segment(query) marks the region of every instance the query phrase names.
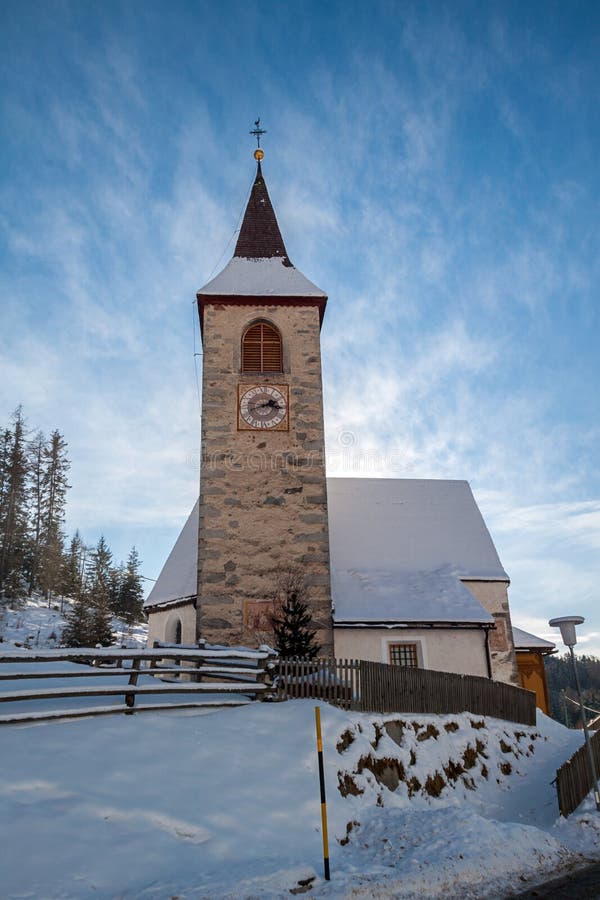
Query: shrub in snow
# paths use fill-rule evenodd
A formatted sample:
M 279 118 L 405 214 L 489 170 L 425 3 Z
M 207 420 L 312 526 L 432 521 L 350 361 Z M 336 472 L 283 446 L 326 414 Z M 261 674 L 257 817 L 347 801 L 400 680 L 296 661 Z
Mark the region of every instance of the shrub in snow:
M 307 601 L 307 592 L 301 571 L 297 570 L 290 570 L 280 575 L 277 592 L 279 611 L 272 617 L 272 624 L 275 636 L 276 648 L 283 659 L 313 659 L 319 654 L 320 646 L 315 640 L 316 631 L 312 625 L 312 617 Z

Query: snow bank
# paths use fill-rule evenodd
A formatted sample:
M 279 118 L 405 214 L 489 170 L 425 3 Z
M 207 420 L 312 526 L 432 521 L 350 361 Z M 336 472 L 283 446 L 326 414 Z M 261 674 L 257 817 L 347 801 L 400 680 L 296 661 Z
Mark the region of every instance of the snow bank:
M 89 897 L 166 898 L 282 898 L 306 887 L 306 897 L 494 897 L 525 887 L 561 866 L 600 856 L 600 831 L 586 808 L 567 822 L 559 822 L 552 780 L 556 767 L 580 744 L 581 736 L 542 716 L 536 729 L 468 716 L 379 717 L 351 714 L 322 705 L 330 833 L 332 882 L 323 881 L 313 701 L 284 702 L 203 714 L 167 713 L 0 728 L 0 750 L 4 762 L 0 783 L 5 812 L 1 837 L 5 855 L 3 897 L 85 898 Z M 353 778 L 358 792 L 339 792 L 345 775 Z M 404 765 L 404 779 L 395 780 L 385 766 Z M 437 791 L 423 788 L 438 772 Z

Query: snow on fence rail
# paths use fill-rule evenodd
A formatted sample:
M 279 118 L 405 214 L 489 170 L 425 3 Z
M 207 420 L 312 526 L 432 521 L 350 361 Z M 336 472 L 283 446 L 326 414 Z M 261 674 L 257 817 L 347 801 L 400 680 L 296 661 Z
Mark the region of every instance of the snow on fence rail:
M 324 699 L 343 708 L 367 712 L 389 713 L 400 712 L 408 713 L 449 714 L 467 711 L 477 715 L 486 715 L 528 725 L 535 725 L 536 719 L 535 694 L 518 687 L 480 677 L 396 666 L 362 660 L 332 659 L 311 660 L 279 660 L 277 688 L 280 699 L 307 697 Z
M 586 746 L 584 743 L 567 762 L 563 764 L 556 772 L 556 785 L 560 814 L 566 817 L 574 811 L 593 788 L 594 783 Z M 600 771 L 600 730 L 590 737 L 596 767 L 596 771 Z
M 270 650 L 246 651 L 236 648 L 201 648 L 161 647 L 141 650 L 106 648 L 59 649 L 34 652 L 8 651 L 0 654 L 0 689 L 7 682 L 8 689 L 0 690 L 0 702 L 5 708 L 38 703 L 43 709 L 0 713 L 0 724 L 5 723 L 126 712 L 225 705 L 241 705 L 270 692 L 268 681 L 273 654 Z M 123 704 L 87 706 L 71 709 L 56 701 L 123 697 Z M 173 695 L 185 695 L 170 703 L 136 704 L 136 699 L 151 696 L 169 697 Z M 46 664 L 60 662 L 85 664 L 75 667 L 49 668 Z M 57 682 L 59 686 L 35 686 L 40 679 Z M 107 678 L 121 676 L 122 683 L 108 684 Z M 72 686 L 74 678 L 90 682 Z M 30 678 L 33 682 L 31 688 L 22 687 Z

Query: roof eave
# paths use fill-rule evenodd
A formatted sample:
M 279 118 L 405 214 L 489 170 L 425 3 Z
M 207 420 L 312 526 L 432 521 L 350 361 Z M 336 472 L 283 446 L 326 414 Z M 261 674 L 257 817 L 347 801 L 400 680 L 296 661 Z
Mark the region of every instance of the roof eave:
M 344 627 L 353 628 L 357 627 L 370 628 L 404 629 L 419 628 L 441 628 L 450 629 L 473 628 L 493 629 L 496 627 L 493 621 L 486 622 L 482 621 L 469 620 L 460 622 L 439 620 L 429 621 L 367 620 L 360 619 L 352 620 L 338 620 L 334 618 L 333 623 L 334 627 Z
M 495 577 L 461 574 L 458 577 L 461 582 L 471 581 L 469 582 L 494 583 L 504 583 L 510 586 L 510 578 L 505 572 L 504 575 Z
M 192 603 L 195 608 L 197 599 L 196 595 L 190 595 L 186 597 L 181 597 L 159 601 L 150 604 L 145 603 L 143 608 L 146 613 L 152 612 L 174 607 L 185 605 Z

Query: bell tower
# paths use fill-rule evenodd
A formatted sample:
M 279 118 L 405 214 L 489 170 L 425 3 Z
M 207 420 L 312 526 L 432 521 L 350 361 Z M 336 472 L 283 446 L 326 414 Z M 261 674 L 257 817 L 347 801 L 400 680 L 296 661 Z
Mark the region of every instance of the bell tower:
M 197 292 L 203 350 L 202 422 L 198 549 L 198 587 L 197 620 L 198 636 L 213 643 L 254 645 L 272 640 L 270 621 L 279 584 L 289 572 L 300 573 L 306 588 L 322 654 L 333 653 L 320 342 L 320 330 L 328 297 L 290 262 L 261 170 L 262 149 L 256 151 L 257 170 L 233 256 L 222 272 Z

